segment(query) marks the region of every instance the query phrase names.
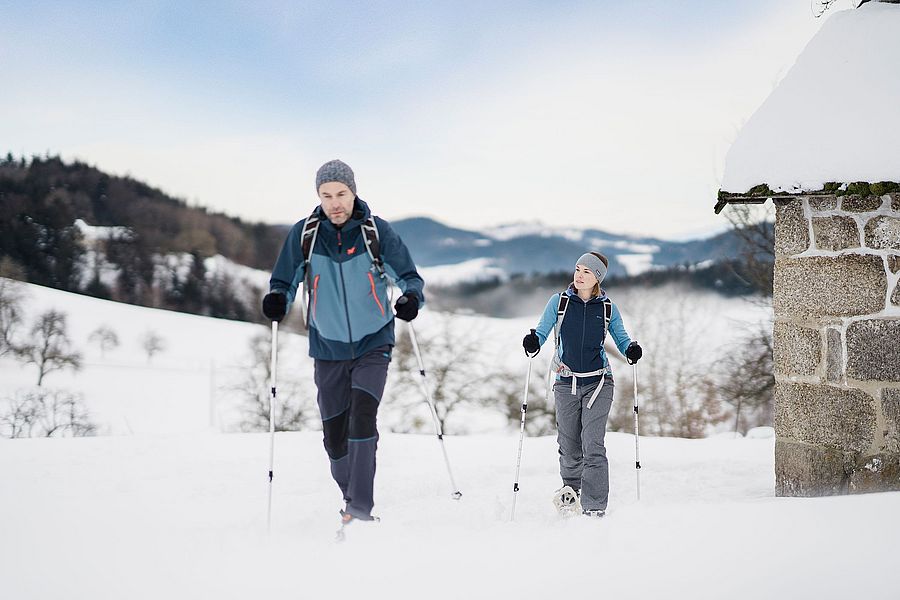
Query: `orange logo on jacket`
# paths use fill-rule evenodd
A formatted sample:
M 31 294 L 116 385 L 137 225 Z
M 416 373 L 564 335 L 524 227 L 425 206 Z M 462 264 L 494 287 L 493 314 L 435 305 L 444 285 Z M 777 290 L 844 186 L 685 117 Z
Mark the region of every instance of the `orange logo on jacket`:
M 354 246 L 355 247 L 348 248 L 347 253 L 349 255 L 353 255 L 356 251 L 356 247 Z

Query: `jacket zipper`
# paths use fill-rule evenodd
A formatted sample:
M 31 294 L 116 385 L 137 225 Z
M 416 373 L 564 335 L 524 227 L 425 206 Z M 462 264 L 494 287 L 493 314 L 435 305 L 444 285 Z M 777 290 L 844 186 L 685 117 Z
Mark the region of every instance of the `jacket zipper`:
M 583 356 L 585 345 L 585 335 L 587 327 L 587 317 L 586 312 L 587 306 L 587 302 L 583 302 L 583 312 L 582 327 L 582 331 L 581 352 L 579 358 L 583 358 Z M 583 371 L 584 364 L 580 364 L 581 371 Z
M 350 322 L 349 308 L 347 302 L 347 296 L 344 276 L 343 272 L 341 259 L 342 257 L 342 238 L 340 230 L 337 231 L 338 255 L 338 262 L 345 312 L 348 327 L 349 343 L 351 351 L 351 358 L 355 359 L 355 354 L 353 344 L 352 330 Z

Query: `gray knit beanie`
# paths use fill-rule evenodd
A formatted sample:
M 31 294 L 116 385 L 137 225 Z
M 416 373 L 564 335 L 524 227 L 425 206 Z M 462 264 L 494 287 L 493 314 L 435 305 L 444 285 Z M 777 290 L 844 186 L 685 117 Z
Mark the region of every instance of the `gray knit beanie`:
M 325 163 L 318 170 L 316 176 L 316 186 L 317 194 L 319 188 L 323 183 L 334 182 L 339 182 L 344 184 L 356 195 L 357 191 L 353 171 L 347 164 L 339 160 L 335 159 Z
M 607 273 L 607 267 L 600 258 L 591 253 L 586 253 L 579 258 L 576 264 L 584 266 L 591 270 L 596 277 L 599 283 L 603 281 Z

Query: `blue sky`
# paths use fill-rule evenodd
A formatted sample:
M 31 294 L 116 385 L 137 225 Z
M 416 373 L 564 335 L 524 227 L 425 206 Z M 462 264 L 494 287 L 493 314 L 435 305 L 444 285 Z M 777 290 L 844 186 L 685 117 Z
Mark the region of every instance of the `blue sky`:
M 812 18 L 807 1 L 673 2 L 368 2 L 364 3 L 268 2 L 0 2 L 0 61 L 6 89 L 0 95 L 0 150 L 16 154 L 59 153 L 119 174 L 130 174 L 186 200 L 252 220 L 289 223 L 306 215 L 316 202 L 313 178 L 318 164 L 339 156 L 356 169 L 359 193 L 385 218 L 425 215 L 468 228 L 537 219 L 556 226 L 593 226 L 618 232 L 678 238 L 725 227 L 711 210 L 726 151 L 737 130 L 770 91 L 822 23 Z

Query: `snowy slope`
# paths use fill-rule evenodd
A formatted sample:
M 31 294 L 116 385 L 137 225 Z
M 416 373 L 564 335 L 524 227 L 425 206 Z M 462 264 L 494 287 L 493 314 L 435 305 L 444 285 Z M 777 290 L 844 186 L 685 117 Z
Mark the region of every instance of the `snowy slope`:
M 837 12 L 831 15 L 798 58 L 795 65 L 743 128 L 727 155 L 722 190 L 737 193 L 746 192 L 752 187 L 766 182 L 773 191 L 821 190 L 825 182 L 892 181 L 900 180 L 900 113 L 900 79 L 896 75 L 900 57 L 900 5 L 871 2 L 858 9 Z
M 240 419 L 239 407 L 246 399 L 236 388 L 246 379 L 251 364 L 250 345 L 254 337 L 270 338 L 269 327 L 211 318 L 111 302 L 25 283 L 25 320 L 28 327 L 43 310 L 56 309 L 67 314 L 69 334 L 74 346 L 84 355 L 84 368 L 79 372 L 63 371 L 49 374 L 44 385 L 81 393 L 102 434 L 155 434 L 237 430 Z M 693 365 L 717 358 L 741 332 L 741 324 L 764 322 L 771 317 L 771 308 L 707 293 L 665 287 L 646 290 L 608 291 L 622 312 L 627 330 L 646 348 L 642 366 L 649 370 L 654 361 L 671 361 L 672 337 L 681 333 L 667 326 L 674 323 L 690 334 L 690 343 L 678 345 Z M 426 308 L 414 323 L 421 339 L 441 334 L 448 318 L 458 334 L 478 337 L 479 356 L 472 360 L 473 366 L 483 362 L 498 364 L 523 377 L 528 365 L 521 349 L 521 337 L 538 322 L 539 310 L 531 317 L 510 319 L 436 313 Z M 279 389 L 313 403 L 312 364 L 304 337 L 282 331 L 279 336 L 284 345 L 279 355 Z M 3 356 L 0 360 L 0 408 L 4 398 L 36 384 L 37 368 Z M 462 413 L 451 418 L 451 430 L 475 433 L 506 430 L 506 421 L 498 414 Z M 104 324 L 116 331 L 121 345 L 104 356 L 97 345 L 89 341 L 91 333 Z M 149 361 L 141 346 L 141 338 L 149 331 L 160 335 L 166 347 Z M 406 411 L 392 404 L 392 376 L 386 389 L 386 408 L 379 416 L 387 429 L 401 420 L 393 411 Z M 535 361 L 542 374 L 551 350 L 551 341 Z M 627 370 L 617 352 L 611 351 L 614 372 Z M 430 427 L 427 409 L 422 405 L 419 409 Z M 398 336 L 406 336 L 405 325 L 398 326 Z
M 896 559 L 896 535 L 900 528 L 900 493 L 821 499 L 774 499 L 772 439 L 705 440 L 641 439 L 642 499 L 636 502 L 633 438 L 619 434 L 608 435 L 612 490 L 609 515 L 604 521 L 559 520 L 547 497 L 557 486 L 555 441 L 550 437 L 526 439 L 515 523 L 509 521 L 517 439 L 515 435 L 447 437 L 447 447 L 463 497 L 454 502 L 434 437 L 390 434 L 381 437 L 375 506 L 382 523 L 353 525 L 344 544 L 333 543 L 341 497 L 330 479 L 319 433 L 277 435 L 272 535 L 265 535 L 268 443 L 266 434 L 184 435 L 0 441 L 0 575 L 4 597 L 19 600 L 58 598 L 120 599 L 375 598 L 523 598 L 594 597 L 758 600 L 764 598 L 897 598 L 890 576 Z
M 231 409 L 236 397 L 232 389 L 240 380 L 249 363 L 249 343 L 254 336 L 269 334 L 265 326 L 202 317 L 102 300 L 29 284 L 25 286 L 24 318 L 28 328 L 40 312 L 53 309 L 66 313 L 69 335 L 75 349 L 83 354 L 84 367 L 80 372 L 64 371 L 48 374 L 45 386 L 84 393 L 86 405 L 99 425 L 101 434 L 173 433 L 225 428 L 235 420 Z M 0 358 L 0 399 L 36 383 L 37 369 L 32 365 L 25 366 L 9 357 Z M 110 327 L 119 338 L 120 346 L 103 356 L 98 346 L 89 341 L 91 333 L 101 326 Z M 149 360 L 140 341 L 150 331 L 162 339 L 164 349 Z M 286 356 L 305 355 L 305 340 L 285 334 Z

